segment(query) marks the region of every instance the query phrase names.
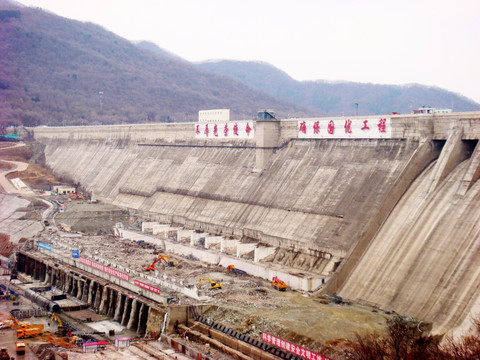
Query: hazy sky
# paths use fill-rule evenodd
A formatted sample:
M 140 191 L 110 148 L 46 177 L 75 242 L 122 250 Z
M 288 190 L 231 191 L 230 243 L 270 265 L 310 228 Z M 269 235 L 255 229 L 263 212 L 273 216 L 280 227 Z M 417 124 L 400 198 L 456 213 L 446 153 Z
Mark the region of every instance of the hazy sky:
M 417 83 L 439 87 L 456 92 L 480 102 L 480 0 L 474 0 L 296 0 L 202 0 L 19 0 L 24 4 L 40 7 L 65 17 L 96 23 L 129 40 L 148 40 L 189 61 L 200 61 L 212 59 L 260 60 L 271 64 L 298 80 L 342 80 L 388 84 Z

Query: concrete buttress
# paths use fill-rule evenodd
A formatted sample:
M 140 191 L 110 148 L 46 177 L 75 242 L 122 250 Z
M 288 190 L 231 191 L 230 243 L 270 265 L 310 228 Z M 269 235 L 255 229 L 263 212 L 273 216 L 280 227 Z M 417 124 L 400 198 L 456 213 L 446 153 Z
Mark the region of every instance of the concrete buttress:
M 50 271 L 51 271 L 49 267 L 47 267 L 46 271 L 45 282 L 46 284 L 50 284 L 51 278 Z
M 133 299 L 130 315 L 129 322 L 128 320 L 127 328 L 130 330 L 135 330 L 137 329 L 138 321 L 138 316 L 139 304 L 137 300 L 138 299 Z
M 113 318 L 114 321 L 121 322 L 122 318 L 122 314 L 124 306 L 125 300 L 125 296 L 124 296 L 120 293 L 118 293 L 116 302 L 114 315 Z
M 109 291 L 110 289 L 105 286 L 103 290 L 102 296 L 101 299 L 99 306 L 99 313 L 106 316 L 108 304 Z
M 125 326 L 127 325 L 130 317 L 130 313 L 132 308 L 132 299 L 127 297 L 125 300 L 124 310 L 123 313 L 122 317 L 121 324 Z
M 115 309 L 116 301 L 118 294 L 115 290 L 111 289 L 110 290 L 109 303 L 108 308 L 107 315 L 109 318 L 113 318 Z
M 82 280 L 81 279 L 77 279 L 77 287 L 76 298 L 81 299 L 82 297 L 82 293 L 84 285 Z
M 84 281 L 83 285 L 82 296 L 81 300 L 84 302 L 87 302 L 88 298 L 89 283 L 88 281 Z
M 94 309 L 99 309 L 102 296 L 102 290 L 100 285 L 98 283 L 95 295 L 94 305 Z

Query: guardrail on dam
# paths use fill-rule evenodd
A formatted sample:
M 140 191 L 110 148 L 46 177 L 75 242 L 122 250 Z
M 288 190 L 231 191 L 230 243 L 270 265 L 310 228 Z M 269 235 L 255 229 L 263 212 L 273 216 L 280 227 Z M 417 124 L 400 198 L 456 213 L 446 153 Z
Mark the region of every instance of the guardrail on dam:
M 150 219 L 183 225 L 190 228 L 267 243 L 305 256 L 277 257 L 272 260 L 295 268 L 312 269 L 319 258 L 331 257 L 337 260 L 335 271 L 325 289 L 352 298 L 373 303 L 438 324 L 439 331 L 461 325 L 479 299 L 474 291 L 464 291 L 479 267 L 465 260 L 471 248 L 478 244 L 478 185 L 480 154 L 477 144 L 480 133 L 480 112 L 433 115 L 412 115 L 315 119 L 291 119 L 279 121 L 238 122 L 236 131 L 233 124 L 209 125 L 208 130 L 195 124 L 171 124 L 34 128 L 34 138 L 44 144 L 47 164 L 58 174 L 79 182 L 99 198 L 117 205 L 132 209 Z M 457 276 L 455 287 L 449 281 L 448 274 Z M 431 277 L 432 269 L 439 274 L 438 280 Z M 452 266 L 466 270 L 461 276 Z M 377 135 L 366 135 L 368 130 L 381 132 Z M 375 290 L 380 283 L 387 291 Z

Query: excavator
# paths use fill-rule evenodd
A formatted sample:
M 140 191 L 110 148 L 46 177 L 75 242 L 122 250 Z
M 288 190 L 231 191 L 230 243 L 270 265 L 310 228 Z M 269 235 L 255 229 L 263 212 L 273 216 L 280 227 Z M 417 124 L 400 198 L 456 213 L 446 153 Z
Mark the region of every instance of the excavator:
M 171 261 L 170 257 L 169 257 L 166 255 L 162 254 L 158 254 L 157 257 L 151 265 L 146 267 L 145 268 L 146 271 L 151 271 L 155 270 L 155 264 L 160 261 L 162 260 L 170 267 L 174 267 L 178 266 L 178 263 L 176 262 Z
M 271 285 L 276 289 L 280 291 L 286 291 L 288 286 L 287 286 L 285 282 L 276 277 L 273 277 L 272 282 L 271 280 Z
M 210 283 L 211 285 L 211 289 L 222 289 L 222 285 L 219 281 L 218 283 L 208 278 L 200 278 L 199 281 L 199 285 L 201 286 L 202 281 L 205 281 Z
M 62 321 L 58 315 L 54 313 L 53 312 L 49 320 L 54 321 L 54 320 L 58 323 L 58 327 L 56 333 L 56 334 L 60 336 L 65 336 L 68 332 L 69 331 L 68 327 L 64 327 Z

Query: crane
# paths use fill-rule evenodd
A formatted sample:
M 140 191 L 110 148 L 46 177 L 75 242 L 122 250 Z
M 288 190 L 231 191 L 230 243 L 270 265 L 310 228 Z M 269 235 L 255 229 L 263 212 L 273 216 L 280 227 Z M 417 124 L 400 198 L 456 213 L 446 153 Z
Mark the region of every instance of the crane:
M 199 278 L 199 285 L 201 286 L 202 281 L 206 281 L 210 283 L 211 285 L 211 289 L 222 289 L 222 285 L 219 281 L 218 283 L 208 278 Z
M 146 267 L 145 268 L 146 271 L 151 271 L 155 270 L 155 264 L 160 261 L 162 260 L 170 267 L 174 267 L 178 266 L 178 263 L 177 262 L 173 262 L 167 255 L 162 254 L 158 254 L 157 257 L 151 265 Z

